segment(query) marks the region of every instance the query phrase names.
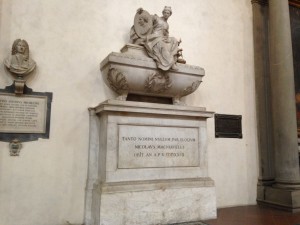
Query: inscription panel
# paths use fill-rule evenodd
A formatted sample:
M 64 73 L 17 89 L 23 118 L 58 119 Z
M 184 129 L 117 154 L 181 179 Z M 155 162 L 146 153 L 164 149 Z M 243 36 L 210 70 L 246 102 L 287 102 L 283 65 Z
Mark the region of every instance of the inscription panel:
M 225 138 L 242 138 L 242 116 L 240 115 L 235 115 L 219 114 L 215 114 L 215 137 L 220 138 L 220 137 Z
M 35 96 L 25 95 L 17 97 L 13 94 L 0 93 L 0 132 L 5 133 L 45 133 L 46 131 L 47 102 L 47 96 Z
M 146 168 L 169 167 L 192 167 L 199 166 L 200 162 L 199 155 L 199 134 L 198 128 L 182 127 L 163 127 L 151 126 L 123 125 L 119 125 L 118 162 L 118 168 Z

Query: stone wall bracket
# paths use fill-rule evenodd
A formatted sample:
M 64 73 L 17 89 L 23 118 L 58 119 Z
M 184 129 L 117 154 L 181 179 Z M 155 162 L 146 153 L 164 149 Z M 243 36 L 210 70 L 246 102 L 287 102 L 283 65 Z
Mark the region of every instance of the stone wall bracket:
M 15 87 L 14 91 L 16 95 L 22 95 L 24 93 L 24 89 L 26 81 L 21 77 L 18 77 L 18 79 L 15 79 L 14 82 L 14 87 Z

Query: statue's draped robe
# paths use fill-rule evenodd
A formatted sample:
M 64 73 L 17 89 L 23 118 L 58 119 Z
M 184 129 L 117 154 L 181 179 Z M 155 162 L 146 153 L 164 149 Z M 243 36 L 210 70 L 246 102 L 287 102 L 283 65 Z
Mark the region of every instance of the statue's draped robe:
M 29 73 L 33 71 L 36 65 L 36 64 L 32 59 L 25 57 L 25 55 L 17 53 L 18 54 L 12 55 L 6 59 L 4 61 L 5 66 L 13 73 L 21 75 L 24 75 Z
M 162 18 L 156 15 L 152 15 L 153 23 L 153 28 L 152 33 L 148 35 L 144 41 L 144 45 L 147 51 L 149 56 L 155 60 L 157 64 L 157 67 L 165 71 L 170 69 L 174 65 L 177 60 L 178 45 L 178 41 L 173 37 L 169 37 L 169 31 L 168 33 L 169 26 L 167 22 Z

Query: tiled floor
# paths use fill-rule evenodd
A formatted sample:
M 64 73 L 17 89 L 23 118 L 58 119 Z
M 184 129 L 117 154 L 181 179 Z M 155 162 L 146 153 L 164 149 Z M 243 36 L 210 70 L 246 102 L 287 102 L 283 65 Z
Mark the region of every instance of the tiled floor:
M 218 218 L 213 220 L 203 221 L 211 225 L 300 225 L 300 213 L 292 213 L 278 210 L 265 207 L 255 206 L 243 206 L 241 207 L 237 207 L 218 209 Z

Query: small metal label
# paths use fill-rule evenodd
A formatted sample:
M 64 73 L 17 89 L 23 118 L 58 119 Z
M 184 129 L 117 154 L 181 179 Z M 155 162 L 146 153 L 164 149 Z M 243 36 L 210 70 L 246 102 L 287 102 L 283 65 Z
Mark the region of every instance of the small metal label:
M 242 116 L 240 115 L 233 115 L 219 114 L 215 114 L 215 137 L 219 138 L 223 137 L 224 138 L 242 138 Z

